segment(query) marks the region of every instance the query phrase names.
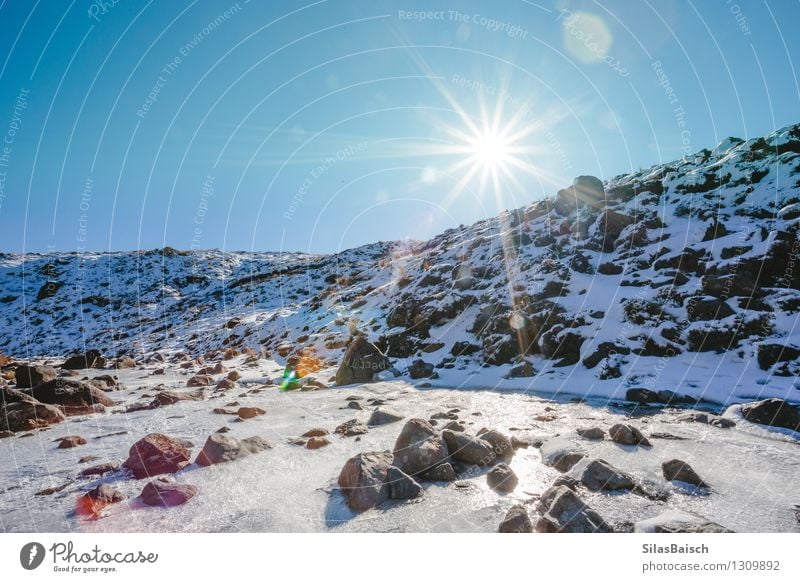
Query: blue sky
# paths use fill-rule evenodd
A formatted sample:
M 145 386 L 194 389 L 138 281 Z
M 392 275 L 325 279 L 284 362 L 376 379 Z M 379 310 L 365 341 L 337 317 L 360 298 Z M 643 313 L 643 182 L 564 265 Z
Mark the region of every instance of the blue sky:
M 754 137 L 800 120 L 798 77 L 800 3 L 784 1 L 553 1 L 255 1 L 149 2 L 142 0 L 0 1 L 0 251 L 122 250 L 161 247 L 330 252 L 379 240 L 421 239 L 554 193 L 581 173 L 607 178 L 715 145 L 726 136 Z

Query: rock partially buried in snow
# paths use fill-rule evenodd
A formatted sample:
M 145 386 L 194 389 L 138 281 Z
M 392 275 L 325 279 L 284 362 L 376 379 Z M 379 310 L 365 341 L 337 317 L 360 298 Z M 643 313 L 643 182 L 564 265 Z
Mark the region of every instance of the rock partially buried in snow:
M 237 412 L 239 418 L 244 420 L 245 419 L 251 419 L 265 414 L 267 412 L 261 408 L 255 407 L 240 407 Z
M 619 444 L 628 445 L 638 445 L 648 447 L 652 446 L 648 439 L 635 427 L 631 425 L 616 424 L 609 429 L 609 435 L 611 440 Z
M 551 487 L 544 492 L 538 504 L 537 509 L 542 515 L 535 524 L 535 531 L 542 533 L 605 533 L 613 531 L 603 518 L 583 502 L 573 490 L 565 485 Z
M 390 466 L 387 472 L 387 480 L 389 488 L 389 498 L 396 500 L 404 500 L 417 498 L 423 494 L 423 489 L 413 478 L 394 466 Z
M 331 441 L 324 437 L 311 437 L 306 443 L 306 448 L 309 449 L 314 450 L 322 448 L 331 444 Z
M 592 428 L 578 429 L 576 431 L 578 435 L 585 439 L 590 440 L 603 440 L 605 437 L 605 432 L 601 428 L 597 427 L 590 427 Z
M 534 531 L 533 524 L 530 518 L 527 510 L 524 505 L 519 504 L 511 507 L 506 514 L 498 529 L 499 533 L 531 533 Z
M 492 448 L 494 458 L 503 461 L 510 461 L 514 454 L 515 449 L 510 439 L 498 431 L 494 430 L 487 430 L 483 429 L 476 434 L 479 438 L 489 443 Z
M 487 474 L 487 483 L 491 489 L 504 493 L 510 493 L 518 486 L 518 478 L 512 469 L 504 463 L 500 463 L 492 468 Z
M 389 498 L 389 489 L 386 483 L 388 472 L 392 462 L 392 454 L 388 452 L 375 452 L 361 453 L 348 460 L 339 475 L 338 483 L 349 507 L 356 511 L 364 511 L 376 506 Z
M 636 485 L 633 479 L 628 475 L 612 466 L 604 460 L 583 458 L 569 471 L 569 476 L 582 483 L 591 491 L 610 490 L 629 490 L 634 489 Z
M 449 430 L 443 430 L 442 435 L 450 455 L 453 459 L 461 462 L 483 466 L 492 463 L 495 457 L 492 445 L 487 441 L 463 432 L 457 432 Z
M 700 487 L 707 487 L 707 485 L 692 468 L 689 464 L 677 459 L 673 459 L 662 464 L 662 471 L 665 479 L 669 481 L 679 481 Z
M 106 393 L 81 381 L 58 378 L 34 387 L 29 391 L 32 397 L 41 402 L 58 406 L 67 415 L 76 415 L 87 414 L 102 410 L 103 406 L 113 406 L 114 402 Z
M 87 442 L 85 438 L 81 436 L 77 435 L 69 435 L 58 439 L 59 443 L 57 448 L 62 449 L 74 448 L 81 445 L 85 445 Z
M 403 420 L 403 416 L 391 410 L 380 408 L 376 408 L 372 413 L 367 423 L 368 427 L 379 426 L 396 422 Z
M 697 411 L 687 412 L 676 417 L 676 421 L 683 422 L 696 422 L 713 426 L 720 428 L 730 428 L 736 426 L 735 421 L 715 414 Z
M 732 533 L 732 530 L 704 518 L 698 516 L 675 510 L 669 510 L 655 517 L 637 522 L 633 525 L 635 533 Z
M 335 428 L 334 432 L 346 437 L 362 435 L 368 433 L 368 427 L 357 419 L 352 419 L 345 422 Z
M 124 494 L 109 484 L 102 483 L 79 498 L 76 503 L 76 513 L 79 515 L 95 517 L 108 505 L 120 502 L 126 498 Z
M 435 481 L 449 482 L 456 481 L 458 477 L 451 463 L 445 462 L 421 474 L 419 478 L 424 481 Z
M 422 473 L 446 461 L 449 456 L 448 448 L 443 438 L 433 427 L 430 423 L 422 419 L 411 419 L 404 426 L 394 445 L 394 451 L 395 465 L 402 470 L 410 475 Z
M 15 371 L 16 383 L 16 388 L 30 388 L 45 382 L 55 379 L 57 375 L 56 370 L 49 366 L 33 366 L 32 365 L 18 365 Z
M 9 402 L 0 408 L 0 431 L 7 431 L 13 433 L 42 428 L 65 420 L 65 415 L 60 409 L 52 405 L 40 403 L 30 397 L 29 399 L 15 402 Z
M 566 438 L 559 437 L 555 437 L 543 443 L 539 450 L 541 455 L 542 461 L 545 465 L 553 467 L 563 473 L 569 471 L 577 462 L 586 457 L 582 450 Z
M 151 433 L 134 444 L 130 449 L 128 459 L 123 463 L 123 467 L 129 469 L 137 479 L 145 478 L 168 473 L 174 473 L 184 468 L 190 461 L 190 452 L 183 442 L 158 433 Z
M 189 484 L 180 484 L 161 478 L 152 481 L 146 484 L 140 495 L 143 502 L 150 506 L 167 507 L 171 507 L 183 504 L 187 502 L 197 494 L 198 490 L 196 486 Z
M 760 424 L 787 429 L 800 432 L 800 407 L 790 404 L 783 400 L 775 398 L 748 403 L 741 406 L 742 416 L 749 421 Z
M 201 466 L 207 466 L 220 463 L 227 462 L 257 453 L 265 450 L 271 448 L 268 442 L 258 436 L 246 438 L 241 440 L 231 436 L 215 433 L 208 437 L 201 452 L 199 453 L 195 462 Z

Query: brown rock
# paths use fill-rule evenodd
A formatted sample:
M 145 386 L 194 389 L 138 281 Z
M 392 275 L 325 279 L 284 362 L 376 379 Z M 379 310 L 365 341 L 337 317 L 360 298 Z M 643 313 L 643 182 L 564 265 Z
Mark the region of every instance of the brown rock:
M 240 407 L 237 413 L 240 419 L 249 419 L 254 418 L 261 415 L 265 415 L 266 411 L 260 408 L 256 407 Z
M 123 463 L 123 467 L 131 470 L 135 478 L 139 479 L 169 473 L 175 473 L 189 464 L 190 452 L 184 443 L 162 434 L 152 433 L 135 443 L 130 449 L 128 459 Z
M 332 443 L 327 439 L 328 438 L 323 437 L 310 437 L 306 444 L 306 448 L 311 449 L 319 449 Z
M 85 445 L 87 442 L 85 438 L 81 436 L 75 435 L 70 435 L 59 439 L 59 444 L 57 448 L 62 449 L 74 448 L 80 445 Z
M 144 503 L 151 506 L 170 507 L 176 506 L 185 503 L 197 494 L 197 487 L 190 484 L 180 484 L 169 481 L 165 479 L 156 479 L 146 484 L 140 495 Z

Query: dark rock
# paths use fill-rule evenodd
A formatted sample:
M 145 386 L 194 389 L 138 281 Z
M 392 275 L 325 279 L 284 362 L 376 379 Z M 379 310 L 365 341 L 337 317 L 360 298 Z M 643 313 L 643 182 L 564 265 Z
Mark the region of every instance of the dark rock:
M 736 425 L 735 421 L 715 414 L 697 411 L 694 411 L 685 413 L 676 417 L 676 421 L 683 422 L 697 422 L 721 428 L 730 428 Z
M 396 422 L 403 420 L 403 416 L 393 411 L 387 409 L 375 408 L 367 422 L 368 427 L 379 426 Z
M 536 522 L 535 531 L 542 533 L 605 533 L 613 531 L 600 515 L 586 505 L 572 489 L 562 485 L 550 488 L 543 493 L 537 508 L 542 515 Z
M 92 349 L 87 351 L 83 354 L 75 355 L 67 359 L 61 366 L 63 369 L 72 370 L 77 370 L 93 368 L 104 368 L 106 364 L 106 360 L 102 356 L 101 351 Z
M 190 484 L 180 484 L 169 481 L 165 479 L 156 479 L 146 484 L 140 495 L 144 503 L 151 506 L 170 507 L 176 506 L 185 503 L 197 494 L 197 487 Z
M 38 366 L 18 365 L 15 371 L 16 383 L 16 388 L 29 388 L 51 380 L 55 379 L 57 375 L 55 369 L 49 366 Z
M 85 445 L 87 442 L 85 438 L 81 436 L 77 435 L 70 435 L 59 439 L 59 444 L 57 448 L 62 449 L 74 448 L 81 445 Z
M 579 481 L 591 491 L 610 490 L 630 490 L 635 488 L 636 484 L 632 477 L 614 467 L 605 461 L 600 459 L 592 459 L 584 458 L 577 463 L 570 471 L 569 476 L 578 481 Z
M 800 431 L 800 408 L 783 400 L 774 398 L 748 403 L 742 405 L 741 410 L 743 417 L 751 422 L 777 427 L 789 429 L 795 431 Z
M 423 494 L 423 488 L 411 477 L 396 467 L 391 465 L 387 472 L 387 483 L 389 487 L 389 498 L 397 500 L 403 500 L 416 498 Z
M 604 359 L 610 356 L 618 354 L 622 355 L 626 355 L 630 354 L 630 349 L 624 346 L 618 345 L 612 342 L 603 342 L 598 344 L 594 352 L 583 359 L 584 366 L 590 369 L 595 367 Z
M 506 514 L 498 529 L 499 533 L 531 533 L 534 531 L 533 524 L 524 505 L 519 504 L 511 507 Z
M 442 481 L 449 482 L 456 481 L 458 477 L 453 466 L 449 463 L 445 462 L 421 474 L 420 479 L 424 481 Z
M 657 392 L 643 388 L 635 388 L 631 389 L 628 389 L 626 393 L 626 400 L 633 402 L 644 403 L 661 403 L 661 400 Z
M 504 461 L 510 461 L 514 454 L 514 448 L 510 439 L 498 431 L 494 430 L 485 430 L 478 433 L 479 438 L 490 443 L 495 458 Z
M 758 355 L 757 355 L 759 366 L 762 370 L 768 370 L 777 363 L 782 362 L 795 362 L 800 360 L 800 349 L 790 346 L 779 344 L 771 343 L 769 344 L 762 344 L 757 347 Z
M 63 412 L 55 406 L 41 403 L 32 399 L 23 401 L 9 402 L 0 408 L 0 431 L 19 432 L 41 428 L 66 420 Z
M 125 499 L 125 495 L 114 487 L 106 483 L 102 483 L 79 498 L 76 503 L 76 513 L 79 515 L 95 517 L 108 505 L 120 502 Z
M 252 437 L 241 440 L 231 436 L 216 433 L 209 436 L 206 441 L 203 448 L 196 458 L 195 463 L 201 466 L 207 466 L 220 463 L 227 462 L 247 456 L 267 449 L 272 447 L 260 437 Z
M 628 445 L 632 445 L 651 446 L 651 444 L 637 428 L 631 425 L 617 424 L 608 429 L 611 440 L 619 444 Z
M 82 470 L 79 474 L 82 476 L 87 476 L 102 475 L 116 471 L 119 467 L 119 465 L 115 463 L 103 463 L 101 464 L 95 465 Z
M 487 474 L 487 483 L 489 487 L 499 492 L 508 493 L 512 492 L 518 486 L 518 478 L 512 469 L 506 463 L 499 463 L 490 470 Z
M 550 466 L 563 473 L 567 472 L 578 462 L 586 456 L 578 447 L 568 440 L 564 438 L 555 437 L 543 443 L 540 449 L 542 461 L 545 465 Z
M 693 297 L 686 301 L 686 308 L 688 316 L 691 321 L 707 321 L 724 319 L 736 313 L 724 300 L 712 297 Z
M 65 414 L 70 415 L 87 414 L 101 410 L 105 406 L 113 406 L 114 402 L 104 391 L 80 381 L 61 378 L 57 378 L 38 385 L 28 390 L 32 397 L 43 403 L 55 405 L 62 409 Z
M 123 463 L 123 467 L 129 469 L 137 479 L 145 478 L 168 473 L 174 473 L 184 468 L 190 461 L 190 454 L 188 448 L 180 441 L 158 433 L 151 433 L 131 446 L 128 459 Z
M 375 374 L 391 367 L 390 361 L 376 346 L 368 342 L 364 335 L 356 335 L 345 353 L 336 375 L 336 385 L 342 385 L 371 382 Z
M 446 461 L 449 456 L 448 448 L 443 438 L 433 427 L 429 422 L 421 419 L 411 419 L 404 426 L 396 441 L 394 448 L 394 464 L 401 470 L 410 475 L 422 473 Z
M 605 437 L 605 432 L 598 427 L 590 427 L 592 428 L 581 429 L 577 429 L 577 433 L 583 438 L 590 440 L 603 440 Z
M 376 506 L 389 498 L 389 488 L 386 483 L 388 474 L 392 461 L 392 455 L 388 452 L 369 452 L 358 454 L 347 461 L 338 478 L 338 483 L 349 507 L 356 511 L 364 511 Z
M 676 459 L 662 463 L 662 471 L 666 480 L 671 481 L 679 481 L 700 487 L 707 487 L 706 484 L 688 464 L 683 461 Z
M 428 378 L 432 376 L 434 372 L 434 367 L 432 363 L 427 363 L 420 359 L 414 361 L 408 370 L 411 378 L 414 379 Z
M 443 430 L 442 435 L 450 455 L 453 459 L 461 462 L 478 465 L 486 465 L 490 464 L 494 461 L 495 457 L 492 444 L 486 440 L 461 432 L 456 432 L 449 430 Z
M 368 427 L 356 419 L 352 419 L 334 428 L 334 433 L 347 437 L 365 434 L 368 432 Z
M 560 367 L 575 364 L 580 361 L 580 350 L 585 338 L 578 333 L 567 329 L 560 325 L 556 325 L 549 330 L 542 334 L 541 343 L 542 354 L 549 359 L 556 359 L 560 360 L 553 366 Z

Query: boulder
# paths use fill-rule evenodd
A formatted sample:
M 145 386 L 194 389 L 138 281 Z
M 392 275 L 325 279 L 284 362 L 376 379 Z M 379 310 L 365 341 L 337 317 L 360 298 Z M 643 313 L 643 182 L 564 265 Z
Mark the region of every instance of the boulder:
M 197 487 L 190 484 L 180 484 L 161 478 L 148 482 L 140 494 L 141 499 L 146 505 L 164 507 L 172 507 L 185 503 L 197 494 Z
M 544 442 L 539 449 L 542 461 L 545 465 L 550 466 L 563 473 L 568 472 L 577 462 L 586 457 L 582 450 L 566 438 L 555 437 Z
M 661 403 L 661 399 L 657 392 L 643 388 L 633 388 L 626 391 L 626 400 L 639 403 Z
M 777 363 L 784 362 L 795 362 L 800 360 L 800 349 L 792 346 L 771 343 L 758 345 L 757 358 L 759 366 L 762 370 L 768 370 Z
M 345 422 L 335 428 L 334 432 L 346 437 L 362 435 L 368 432 L 368 427 L 357 419 L 352 419 Z
M 446 444 L 450 456 L 455 460 L 466 463 L 484 466 L 490 464 L 494 461 L 495 457 L 494 451 L 491 443 L 483 439 L 462 432 L 458 432 L 450 430 L 443 430 L 442 436 Z
M 449 456 L 448 448 L 443 438 L 428 421 L 421 419 L 411 419 L 404 426 L 394 445 L 394 460 L 397 467 L 410 475 L 422 473 L 446 461 Z
M 669 510 L 655 517 L 634 523 L 634 531 L 637 533 L 732 533 L 732 531 L 720 525 L 702 517 L 675 510 Z
M 271 448 L 271 446 L 265 440 L 260 437 L 252 437 L 240 440 L 234 437 L 223 434 L 215 433 L 208 437 L 201 451 L 196 458 L 195 463 L 201 466 L 207 466 L 230 461 L 244 457 Z
M 491 445 L 494 454 L 494 458 L 504 461 L 510 461 L 514 454 L 515 449 L 510 439 L 498 431 L 494 430 L 486 430 L 478 432 L 478 437 Z
M 408 370 L 411 379 L 419 379 L 431 377 L 434 373 L 434 368 L 433 364 L 424 361 L 420 359 L 414 361 Z
M 612 466 L 604 460 L 584 458 L 577 463 L 569 472 L 569 477 L 579 481 L 591 491 L 609 490 L 609 491 L 634 489 L 636 485 L 632 477 Z
M 413 478 L 394 466 L 388 468 L 387 477 L 387 483 L 389 487 L 389 498 L 397 500 L 403 500 L 416 498 L 423 494 L 423 489 Z
M 322 437 L 326 436 L 330 434 L 328 430 L 323 428 L 314 428 L 305 432 L 302 436 L 306 438 L 317 437 Z
M 366 424 L 370 427 L 378 426 L 397 422 L 403 419 L 403 415 L 387 409 L 375 408 Z
M 214 380 L 212 376 L 207 374 L 198 374 L 193 376 L 187 380 L 187 387 L 199 387 L 210 386 L 213 384 Z
M 614 531 L 603 519 L 603 518 L 583 502 L 573 490 L 566 486 L 561 485 L 550 488 L 543 493 L 538 504 L 537 509 L 542 515 L 537 521 L 534 528 L 536 532 L 545 533 L 606 533 Z
M 63 369 L 72 370 L 77 370 L 93 368 L 104 368 L 106 364 L 106 361 L 99 350 L 92 349 L 85 352 L 68 358 L 61 366 Z
M 421 474 L 419 477 L 422 481 L 431 481 L 435 482 L 438 481 L 449 482 L 456 481 L 458 477 L 455 470 L 451 464 L 447 462 L 445 462 Z
M 115 367 L 118 369 L 131 369 L 136 367 L 136 363 L 134 359 L 128 356 L 122 356 L 118 357 L 115 363 Z
M 238 417 L 243 420 L 248 419 L 254 418 L 258 416 L 265 415 L 266 411 L 260 408 L 256 407 L 240 407 L 237 412 Z
M 338 478 L 338 483 L 349 507 L 356 511 L 364 511 L 376 506 L 389 498 L 389 488 L 386 483 L 388 474 L 392 461 L 392 454 L 387 452 L 374 452 L 360 453 L 347 461 Z
M 362 335 L 357 335 L 353 339 L 345 353 L 336 375 L 336 385 L 342 385 L 371 382 L 375 374 L 391 367 L 390 361 L 375 345 L 371 343 Z
M 58 407 L 38 402 L 33 399 L 6 403 L 0 409 L 0 431 L 19 432 L 42 428 L 65 420 L 65 415 Z
M 692 468 L 689 464 L 681 460 L 673 459 L 662 463 L 662 471 L 665 479 L 669 481 L 679 481 L 700 487 L 707 487 L 707 485 Z
M 676 417 L 676 421 L 683 422 L 697 422 L 721 428 L 730 428 L 736 425 L 735 421 L 712 413 L 701 412 L 697 411 L 687 412 Z
M 85 445 L 87 442 L 85 438 L 81 436 L 77 435 L 70 435 L 58 439 L 59 443 L 57 448 L 62 449 L 74 448 L 81 445 Z
M 190 452 L 183 442 L 158 433 L 151 433 L 131 446 L 128 459 L 123 463 L 123 467 L 130 470 L 135 478 L 139 479 L 169 473 L 174 473 L 184 468 L 190 461 Z
M 124 494 L 114 487 L 106 483 L 102 483 L 79 498 L 76 503 L 76 512 L 78 515 L 94 517 L 98 516 L 106 506 L 123 501 L 126 498 Z
M 639 445 L 648 447 L 652 446 L 646 437 L 635 427 L 631 425 L 619 424 L 614 424 L 609 430 L 609 435 L 612 441 L 624 445 Z
M 80 381 L 62 378 L 58 378 L 38 385 L 28 390 L 32 397 L 43 403 L 55 405 L 62 409 L 66 415 L 78 415 L 101 411 L 104 406 L 113 406 L 114 402 L 104 391 Z
M 741 412 L 743 417 L 751 422 L 776 427 L 784 428 L 796 431 L 800 431 L 800 408 L 783 400 L 774 398 L 749 403 L 741 405 Z
M 589 440 L 603 440 L 605 437 L 605 433 L 601 428 L 597 427 L 590 427 L 592 428 L 578 429 L 576 431 L 580 437 Z
M 17 388 L 29 388 L 54 379 L 58 376 L 55 369 L 49 366 L 38 366 L 20 365 L 15 369 L 16 385 Z
M 511 493 L 517 487 L 519 480 L 513 470 L 506 463 L 499 463 L 490 470 L 487 474 L 487 483 L 493 490 L 505 493 Z
M 307 449 L 314 450 L 330 445 L 331 441 L 324 437 L 312 437 L 308 439 L 305 445 Z
M 715 297 L 692 297 L 686 301 L 686 310 L 690 321 L 711 321 L 724 319 L 737 313 L 723 300 Z
M 89 476 L 102 475 L 116 471 L 119 467 L 119 465 L 115 463 L 100 463 L 102 464 L 95 465 L 82 470 L 79 474 L 81 476 Z
M 527 510 L 524 505 L 518 504 L 511 507 L 506 514 L 498 529 L 499 533 L 531 533 L 534 531 L 533 524 L 530 518 Z
M 187 392 L 177 392 L 169 390 L 164 390 L 157 393 L 153 401 L 159 404 L 152 406 L 154 407 L 174 404 L 180 401 L 200 401 L 204 400 L 205 395 L 202 390 L 195 392 L 185 393 Z

